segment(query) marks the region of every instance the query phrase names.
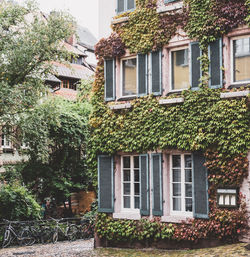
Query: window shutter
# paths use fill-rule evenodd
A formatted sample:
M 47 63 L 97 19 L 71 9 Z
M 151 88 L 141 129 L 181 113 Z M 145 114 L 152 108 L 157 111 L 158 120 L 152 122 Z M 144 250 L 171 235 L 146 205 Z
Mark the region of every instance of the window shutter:
M 157 216 L 161 216 L 163 215 L 162 200 L 162 155 L 160 154 L 152 154 L 151 157 L 151 164 L 152 182 L 153 202 L 153 208 L 152 206 L 153 211 L 153 215 Z
M 98 157 L 98 211 L 101 212 L 109 213 L 113 213 L 114 207 L 114 186 L 113 169 L 114 171 L 113 157 L 111 156 L 105 155 L 101 155 L 99 156 Z
M 222 64 L 222 39 L 220 38 L 210 44 L 208 48 L 209 60 L 210 60 L 209 73 L 210 77 L 209 84 L 210 88 L 218 88 L 222 87 L 222 72 L 221 68 Z
M 125 4 L 125 0 L 117 0 L 117 13 L 120 13 L 125 11 L 125 7 L 124 9 Z
M 142 96 L 147 95 L 147 55 L 142 54 L 138 54 L 137 59 L 138 66 L 137 70 L 138 74 L 138 89 L 137 87 L 138 96 Z
M 143 154 L 139 156 L 140 164 L 140 185 L 141 203 L 140 210 L 141 214 L 146 216 L 150 215 L 149 190 L 149 180 L 148 161 L 148 156 L 147 154 Z
M 196 218 L 208 218 L 209 207 L 208 200 L 208 187 L 207 170 L 205 166 L 204 167 L 205 159 L 205 158 L 202 152 L 194 152 L 193 155 L 193 194 L 194 200 L 193 198 L 194 216 Z
M 115 100 L 115 59 L 108 59 L 110 60 L 105 60 L 104 64 L 105 86 L 105 101 L 110 101 Z
M 201 51 L 198 42 L 193 42 L 190 44 L 191 54 L 191 88 L 198 88 L 198 87 L 200 83 L 201 73 L 201 69 L 200 60 L 197 59 L 201 56 Z
M 161 77 L 161 61 L 162 63 L 161 56 L 161 51 L 151 52 L 151 66 L 152 70 L 151 85 L 152 86 L 151 91 L 154 95 L 160 95 L 162 94 Z

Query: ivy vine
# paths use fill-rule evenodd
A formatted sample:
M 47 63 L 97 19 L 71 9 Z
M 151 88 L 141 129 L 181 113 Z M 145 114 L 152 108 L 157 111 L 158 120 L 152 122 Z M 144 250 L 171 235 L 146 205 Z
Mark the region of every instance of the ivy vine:
M 168 149 L 175 149 L 191 151 L 200 150 L 204 152 L 207 160 L 206 165 L 209 170 L 209 183 L 210 219 L 206 221 L 202 220 L 193 220 L 191 224 L 174 225 L 168 238 L 179 240 L 188 240 L 193 241 L 214 236 L 223 239 L 227 238 L 236 239 L 246 225 L 246 210 L 243 198 L 239 199 L 240 208 L 236 210 L 219 210 L 216 205 L 216 187 L 221 186 L 229 186 L 240 187 L 248 171 L 248 162 L 246 155 L 250 147 L 250 134 L 249 125 L 250 115 L 247 103 L 247 98 L 224 100 L 220 98 L 221 89 L 208 89 L 208 73 L 209 61 L 207 51 L 208 44 L 240 25 L 250 24 L 249 9 L 250 11 L 250 0 L 185 0 L 182 10 L 159 14 L 156 9 L 156 0 L 136 0 L 137 9 L 132 12 L 121 15 L 128 16 L 128 21 L 124 23 L 113 25 L 114 33 L 107 39 L 102 39 L 96 46 L 96 53 L 98 60 L 95 83 L 93 89 L 92 103 L 94 107 L 90 120 L 92 134 L 89 151 L 89 167 L 96 175 L 97 155 L 101 153 L 114 154 L 119 151 L 130 153 L 135 152 L 140 153 Z M 184 104 L 174 104 L 170 106 L 161 106 L 157 98 L 151 95 L 131 100 L 131 109 L 112 111 L 104 101 L 104 58 L 111 58 L 124 56 L 126 48 L 132 53 L 146 53 L 168 44 L 179 28 L 185 31 L 190 39 L 199 41 L 203 53 L 201 57 L 203 76 L 200 90 L 196 91 L 188 90 L 183 91 L 181 96 L 185 99 Z M 97 223 L 97 232 L 99 236 L 111 240 L 127 240 L 132 237 L 126 235 L 142 224 L 134 221 L 116 221 L 104 214 Z M 122 232 L 121 225 L 127 226 L 130 230 Z M 157 236 L 150 233 L 149 237 L 154 240 Z M 136 239 L 140 240 L 141 236 L 137 235 Z M 158 226 L 156 223 L 151 226 Z

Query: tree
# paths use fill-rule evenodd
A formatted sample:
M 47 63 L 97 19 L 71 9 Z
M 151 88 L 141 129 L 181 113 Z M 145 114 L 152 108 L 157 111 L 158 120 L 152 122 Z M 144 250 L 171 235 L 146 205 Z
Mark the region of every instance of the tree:
M 74 22 L 71 16 L 65 13 L 54 13 L 45 18 L 41 12 L 37 8 L 34 2 L 28 1 L 25 6 L 21 6 L 14 4 L 4 2 L 0 3 L 0 37 L 1 35 L 0 45 L 0 123 L 14 125 L 20 114 L 36 104 L 38 99 L 41 97 L 41 92 L 45 91 L 44 79 L 48 73 L 54 70 L 50 61 L 58 61 L 62 62 L 66 60 L 68 56 L 68 52 L 63 47 L 62 42 L 70 36 L 73 32 Z
M 89 136 L 88 123 L 88 119 L 90 111 L 90 106 L 87 101 L 81 102 L 71 102 L 64 100 L 59 97 L 53 97 L 24 115 L 21 116 L 19 124 L 25 141 L 29 146 L 26 151 L 30 159 L 24 167 L 21 173 L 25 184 L 42 200 L 46 197 L 53 197 L 57 204 L 62 204 L 66 207 L 65 202 L 69 201 L 69 209 L 71 213 L 71 193 L 80 190 L 88 189 L 91 184 L 91 177 L 87 172 L 85 161 L 85 154 Z

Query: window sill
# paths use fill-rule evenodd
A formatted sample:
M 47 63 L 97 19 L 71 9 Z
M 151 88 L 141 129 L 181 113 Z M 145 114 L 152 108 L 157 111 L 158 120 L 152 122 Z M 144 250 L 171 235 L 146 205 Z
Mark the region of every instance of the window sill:
M 122 18 L 114 19 L 111 21 L 111 25 L 115 25 L 120 23 L 127 22 L 129 19 L 129 17 L 120 17 Z
M 127 101 L 136 99 L 138 97 L 135 95 L 131 95 L 133 96 L 125 96 L 118 98 L 117 97 L 117 101 Z
M 237 82 L 239 83 L 234 83 L 229 86 L 228 89 L 237 88 L 245 87 L 249 87 L 250 83 L 250 82 Z
M 166 222 L 177 223 L 187 222 L 189 218 L 190 219 L 193 217 L 178 216 L 162 216 L 161 219 L 162 222 Z
M 109 105 L 109 108 L 112 110 L 117 110 L 126 109 L 130 109 L 131 108 L 131 104 L 130 103 L 127 103 L 123 104 L 119 104 L 113 105 Z
M 136 220 L 140 220 L 141 218 L 141 217 L 140 213 L 126 212 L 122 212 L 120 213 L 113 213 L 113 218 L 118 219 L 125 219 Z
M 224 99 L 229 98 L 242 97 L 246 97 L 250 94 L 250 90 L 246 90 L 242 91 L 232 92 L 220 93 L 220 98 Z
M 171 104 L 182 103 L 184 102 L 184 98 L 171 98 L 169 99 L 160 99 L 159 102 L 160 105 L 167 105 Z
M 181 9 L 183 7 L 183 3 L 182 1 L 174 2 L 175 1 L 167 3 L 166 2 L 165 6 L 162 6 L 157 9 L 158 14 L 159 13 L 162 13 L 170 11 L 177 10 Z

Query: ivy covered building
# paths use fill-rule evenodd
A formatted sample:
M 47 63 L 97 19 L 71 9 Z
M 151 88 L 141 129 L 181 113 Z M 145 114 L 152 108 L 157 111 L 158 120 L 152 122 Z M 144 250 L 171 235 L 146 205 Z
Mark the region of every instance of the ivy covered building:
M 188 0 L 184 1 L 164 0 L 119 0 L 113 8 L 117 10 L 117 15 L 112 21 L 113 32 L 108 38 L 100 40 L 95 49 L 98 62 L 92 100 L 94 107 L 91 119 L 92 135 L 90 153 L 90 167 L 95 173 L 98 169 L 99 214 L 96 228 L 99 245 L 115 245 L 124 244 L 131 247 L 136 244 L 168 248 L 177 246 L 180 241 L 182 246 L 191 246 L 189 242 L 204 242 L 245 240 L 250 241 L 248 225 L 250 210 L 250 171 L 249 167 L 250 151 L 249 93 L 250 73 L 250 33 L 249 0 Z

